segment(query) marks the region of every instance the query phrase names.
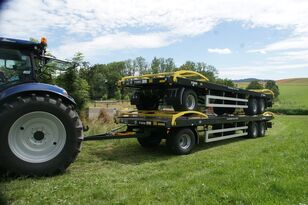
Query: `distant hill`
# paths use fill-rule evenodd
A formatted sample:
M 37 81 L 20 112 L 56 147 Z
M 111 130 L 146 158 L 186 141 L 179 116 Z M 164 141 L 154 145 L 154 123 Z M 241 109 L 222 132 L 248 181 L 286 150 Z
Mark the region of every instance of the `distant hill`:
M 246 79 L 233 80 L 233 82 L 238 83 L 243 83 L 250 82 L 255 80 L 262 81 L 262 80 L 255 78 L 244 78 Z
M 276 82 L 280 85 L 308 85 L 308 78 L 291 78 L 289 79 L 285 79 L 277 80 Z
M 254 78 L 244 78 L 246 79 L 233 80 L 233 81 L 236 85 L 237 87 L 242 88 L 246 88 L 251 81 L 255 81 L 256 80 L 260 82 L 261 84 L 265 85 L 265 84 L 267 80 Z
M 244 78 L 246 79 L 233 80 L 234 83 L 250 83 L 251 81 L 255 81 L 256 80 L 261 82 L 265 82 L 269 80 L 265 79 L 261 79 L 253 78 Z

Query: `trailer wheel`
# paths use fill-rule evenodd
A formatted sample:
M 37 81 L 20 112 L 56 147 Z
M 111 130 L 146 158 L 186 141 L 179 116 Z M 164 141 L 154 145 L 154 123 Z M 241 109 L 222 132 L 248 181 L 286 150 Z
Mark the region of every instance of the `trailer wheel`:
M 198 99 L 197 95 L 195 91 L 190 89 L 185 89 L 182 95 L 182 99 L 178 99 L 179 102 L 177 104 L 173 105 L 174 110 L 179 111 L 184 111 L 188 110 L 189 111 L 194 110 L 198 110 Z
M 253 138 L 257 138 L 258 136 L 258 124 L 255 122 L 250 122 L 248 125 L 248 137 Z
M 138 91 L 133 94 L 131 101 L 132 104 L 136 105 L 136 108 L 139 110 L 157 110 L 159 106 L 158 99 L 152 98 L 154 97 L 144 95 L 142 92 Z
M 175 154 L 180 155 L 184 155 L 189 154 L 194 147 L 195 146 L 196 138 L 196 137 L 194 133 L 191 129 L 186 128 L 184 129 L 180 129 L 173 132 L 171 132 L 171 135 L 167 137 L 167 139 L 166 143 L 169 149 Z
M 214 113 L 218 115 L 222 115 L 226 113 L 227 114 L 233 114 L 235 112 L 235 108 L 225 108 L 217 107 L 213 107 L 213 109 Z
M 137 138 L 138 141 L 141 146 L 147 148 L 157 147 L 161 142 L 161 138 L 157 137 L 144 137 L 142 138 Z
M 33 94 L 31 97 L 18 97 L 17 100 L 11 102 L 6 105 L 1 115 L 0 146 L 0 162 L 4 165 L 8 172 L 20 175 L 45 176 L 57 174 L 64 171 L 75 159 L 79 153 L 83 137 L 82 128 L 82 124 L 77 114 L 71 107 L 66 105 L 59 99 L 55 99 L 47 95 L 44 97 L 40 97 Z
M 260 137 L 264 137 L 265 136 L 266 128 L 265 122 L 261 121 L 262 122 L 258 122 L 258 136 Z
M 258 101 L 257 110 L 258 108 L 257 113 L 260 114 L 264 113 L 265 109 L 265 99 L 261 98 L 259 98 Z
M 248 108 L 244 110 L 246 115 L 257 115 L 258 113 L 258 102 L 256 98 L 249 98 L 248 103 Z

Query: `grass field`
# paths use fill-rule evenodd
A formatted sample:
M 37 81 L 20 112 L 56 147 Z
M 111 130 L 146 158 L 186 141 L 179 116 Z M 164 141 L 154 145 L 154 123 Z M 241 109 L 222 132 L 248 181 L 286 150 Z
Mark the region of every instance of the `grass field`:
M 308 78 L 296 78 L 294 79 L 286 79 L 277 81 L 280 90 L 280 94 L 278 98 L 274 104 L 272 111 L 284 111 L 282 110 L 288 111 L 297 110 L 296 112 L 300 113 L 303 111 L 308 112 Z M 248 84 L 249 83 L 243 82 L 245 83 L 238 83 L 238 86 L 242 88 L 246 88 Z
M 275 107 L 290 108 L 297 108 L 308 109 L 308 78 L 301 78 L 297 79 L 290 79 L 278 81 L 278 84 L 280 91 L 279 101 L 276 103 Z
M 8 179 L 2 180 L 1 185 L 3 196 L 2 203 L 6 202 L 14 204 L 145 204 L 308 204 L 308 116 L 278 116 L 274 122 L 274 126 L 266 137 L 254 139 L 235 139 L 216 143 L 200 145 L 191 155 L 183 156 L 172 156 L 163 145 L 156 150 L 144 150 L 133 140 L 113 141 L 84 143 L 83 149 L 77 160 L 65 174 L 55 177 L 34 179 L 28 178 Z

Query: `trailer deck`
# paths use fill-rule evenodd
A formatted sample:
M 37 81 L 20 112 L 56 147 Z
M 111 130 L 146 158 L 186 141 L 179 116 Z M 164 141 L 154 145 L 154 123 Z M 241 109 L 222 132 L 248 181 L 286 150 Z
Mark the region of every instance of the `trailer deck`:
M 104 134 L 85 137 L 84 141 L 104 140 L 115 139 L 138 138 L 148 138 L 153 130 L 157 130 L 164 133 L 167 130 L 183 128 L 190 128 L 195 129 L 199 136 L 201 131 L 205 137 L 205 142 L 209 142 L 250 135 L 247 131 L 249 128 L 248 124 L 262 122 L 266 123 L 265 125 L 265 129 L 269 128 L 272 126 L 270 121 L 275 117 L 272 112 L 266 112 L 261 115 L 252 116 L 240 115 L 227 115 L 223 116 L 207 115 L 203 113 L 194 111 L 174 112 L 176 111 L 132 111 L 123 113 L 116 118 L 116 122 L 123 125 L 105 134 Z M 117 131 L 127 126 L 128 130 L 119 132 Z M 131 127 L 138 128 L 138 131 L 134 131 L 128 128 Z M 232 126 L 223 126 L 232 124 Z
M 168 128 L 177 127 L 196 126 L 209 125 L 229 123 L 233 122 L 262 121 L 269 121 L 273 119 L 273 114 L 267 112 L 262 115 L 249 116 L 243 115 L 225 115 L 221 116 L 211 115 L 207 115 L 203 113 L 194 111 L 175 112 L 173 111 L 141 111 L 137 112 L 124 113 L 121 116 L 117 118 L 117 122 L 120 123 L 130 125 L 153 126 L 162 126 Z
M 179 70 L 181 71 L 153 74 L 149 74 L 138 76 L 133 76 L 123 77 L 119 82 L 120 86 L 134 89 L 134 93 L 131 98 L 131 104 L 136 106 L 138 110 L 158 110 L 159 105 L 165 104 L 173 107 L 174 110 L 179 111 L 189 110 L 202 111 L 207 108 L 212 107 L 214 108 L 214 112 L 219 115 L 226 114 L 233 114 L 236 108 L 244 109 L 246 115 L 254 115 L 261 114 L 265 111 L 266 107 L 271 107 L 273 102 L 274 93 L 270 90 L 266 89 L 254 90 L 248 90 L 209 82 L 209 79 L 205 76 L 197 72 L 186 70 Z

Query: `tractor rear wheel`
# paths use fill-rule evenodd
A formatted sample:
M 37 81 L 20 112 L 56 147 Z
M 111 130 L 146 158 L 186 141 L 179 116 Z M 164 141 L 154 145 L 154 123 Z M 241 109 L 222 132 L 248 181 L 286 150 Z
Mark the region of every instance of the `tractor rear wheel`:
M 10 173 L 14 173 L 20 175 L 43 176 L 53 175 L 63 172 L 76 158 L 79 152 L 83 138 L 83 129 L 82 124 L 77 113 L 73 110 L 72 106 L 64 104 L 61 99 L 52 98 L 48 95 L 43 97 L 33 94 L 32 96 L 20 97 L 6 104 L 3 111 L 0 116 L 1 125 L 0 136 L 0 161 L 2 166 Z

